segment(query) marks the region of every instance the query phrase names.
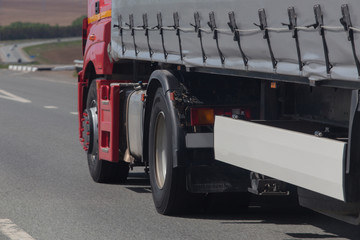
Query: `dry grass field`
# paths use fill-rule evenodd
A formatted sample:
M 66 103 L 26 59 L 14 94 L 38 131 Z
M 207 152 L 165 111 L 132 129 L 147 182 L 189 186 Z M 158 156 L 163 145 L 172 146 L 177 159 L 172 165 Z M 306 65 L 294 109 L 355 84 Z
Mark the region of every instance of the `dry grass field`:
M 35 61 L 40 64 L 72 64 L 75 59 L 82 59 L 82 44 L 81 40 L 77 41 L 65 42 L 61 42 L 39 45 L 24 48 L 24 50 L 29 56 L 33 56 Z
M 24 22 L 43 23 L 47 23 L 53 25 L 59 24 L 60 26 L 69 25 L 73 22 L 72 21 L 81 16 L 86 15 L 87 11 L 87 0 L 0 0 L 0 25 L 3 26 L 9 25 L 11 23 L 20 21 Z

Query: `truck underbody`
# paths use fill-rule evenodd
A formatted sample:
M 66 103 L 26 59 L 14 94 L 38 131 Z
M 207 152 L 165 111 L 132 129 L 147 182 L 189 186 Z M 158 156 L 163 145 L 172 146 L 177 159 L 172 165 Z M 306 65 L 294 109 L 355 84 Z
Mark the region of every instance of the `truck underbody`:
M 201 0 L 172 3 L 165 1 L 134 3 L 125 0 L 111 1 L 88 1 L 100 19 L 84 21 L 84 69 L 79 75 L 79 109 L 80 139 L 88 156 L 89 167 L 94 181 L 101 182 L 126 180 L 129 169 L 135 166 L 149 167 L 153 197 L 157 212 L 164 214 L 175 214 L 187 209 L 203 195 L 213 193 L 240 192 L 246 205 L 249 192 L 259 195 L 282 196 L 297 194 L 301 205 L 355 224 L 360 224 L 360 187 L 359 110 L 360 68 L 355 47 L 357 24 L 351 21 L 360 5 L 354 1 L 347 1 L 342 5 L 334 0 L 317 3 L 310 1 L 285 3 L 281 0 L 269 3 L 259 2 L 244 3 L 246 7 L 239 8 L 240 3 L 234 1 L 218 2 Z M 101 13 L 112 9 L 111 18 Z M 181 25 L 187 21 L 193 22 L 192 26 Z M 207 18 L 209 27 L 203 28 Z

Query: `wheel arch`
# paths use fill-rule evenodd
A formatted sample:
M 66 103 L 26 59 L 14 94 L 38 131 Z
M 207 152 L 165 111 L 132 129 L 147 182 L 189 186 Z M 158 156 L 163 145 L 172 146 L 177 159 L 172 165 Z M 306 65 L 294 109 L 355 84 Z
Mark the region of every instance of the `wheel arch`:
M 90 60 L 84 67 L 82 71 L 80 73 L 78 77 L 78 101 L 77 105 L 78 109 L 78 116 L 79 132 L 79 136 L 81 142 L 82 140 L 82 123 L 83 113 L 86 107 L 86 102 L 90 85 L 92 80 L 96 78 L 96 74 L 94 65 Z
M 85 87 L 82 95 L 83 103 L 82 109 L 85 109 L 86 101 L 89 89 L 90 86 L 92 81 L 97 78 L 97 76 L 96 72 L 95 67 L 92 61 L 89 61 L 87 65 L 86 66 L 83 76 L 84 81 L 85 83 Z
M 173 166 L 175 167 L 182 166 L 185 153 L 185 134 L 183 129 L 180 124 L 178 111 L 174 106 L 170 98 L 170 93 L 176 90 L 181 89 L 180 83 L 173 73 L 167 70 L 156 70 L 151 74 L 147 90 L 147 95 L 146 102 L 144 119 L 143 142 L 143 161 L 148 163 L 148 152 L 150 120 L 151 112 L 152 111 L 153 99 L 157 89 L 160 87 L 162 88 L 162 92 L 165 97 L 167 105 L 171 115 L 173 129 L 172 127 L 172 143 L 174 148 L 173 155 Z
M 96 72 L 94 64 L 92 61 L 89 61 L 87 65 L 86 66 L 84 74 L 84 78 L 87 79 L 91 79 L 89 78 L 93 77 L 95 78 L 96 76 Z

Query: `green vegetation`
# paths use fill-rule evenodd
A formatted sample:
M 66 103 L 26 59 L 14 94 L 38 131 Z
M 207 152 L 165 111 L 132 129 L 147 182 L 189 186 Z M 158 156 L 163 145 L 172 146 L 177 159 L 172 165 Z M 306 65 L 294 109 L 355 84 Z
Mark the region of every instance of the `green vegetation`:
M 27 47 L 23 49 L 29 56 L 33 56 L 38 63 L 43 64 L 65 64 L 72 63 L 74 59 L 82 59 L 82 43 L 81 39 L 76 41 L 71 41 L 51 43 L 33 46 Z
M 81 36 L 82 32 L 82 19 L 86 16 L 83 16 L 73 21 L 72 25 L 68 26 L 52 26 L 48 24 L 34 23 L 30 23 L 16 22 L 11 24 L 7 26 L 0 26 L 0 40 L 4 41 L 5 40 L 13 40 L 30 39 L 59 38 Z
M 10 64 L 4 64 L 0 63 L 0 69 L 7 69 L 9 65 Z

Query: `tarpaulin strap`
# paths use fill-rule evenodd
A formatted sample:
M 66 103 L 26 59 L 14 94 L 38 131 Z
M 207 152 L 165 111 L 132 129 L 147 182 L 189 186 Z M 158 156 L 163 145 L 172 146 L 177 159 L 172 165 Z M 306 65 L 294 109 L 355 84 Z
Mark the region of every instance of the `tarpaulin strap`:
M 154 52 L 151 47 L 150 42 L 149 35 L 149 31 L 148 18 L 146 13 L 142 15 L 143 21 L 143 26 L 142 26 L 145 31 L 145 35 L 147 39 L 147 42 L 149 53 L 150 58 L 152 58 L 152 56 Z
M 259 16 L 260 24 L 253 23 L 257 26 L 263 31 L 263 38 L 267 40 L 267 42 L 269 50 L 272 63 L 274 69 L 276 69 L 277 63 L 278 63 L 275 57 L 274 56 L 273 50 L 272 50 L 270 38 L 267 27 L 267 23 L 265 9 L 259 9 L 258 12 Z
M 322 38 L 324 52 L 325 58 L 326 68 L 327 74 L 330 74 L 330 72 L 333 66 L 330 62 L 329 57 L 329 52 L 328 48 L 325 33 L 325 29 L 322 27 L 324 26 L 323 15 L 321 8 L 322 7 L 318 4 L 316 5 L 315 5 L 313 9 L 314 9 L 315 19 L 316 23 L 308 26 L 306 27 L 313 27 L 316 29 L 318 29 L 320 34 Z
M 174 26 L 173 26 L 176 31 L 176 35 L 178 36 L 179 45 L 179 49 L 181 61 L 183 61 L 182 44 L 181 40 L 180 27 L 180 22 L 178 12 L 174 12 L 173 15 L 174 22 Z
M 119 28 L 119 34 L 121 39 L 122 51 L 122 55 L 124 55 L 126 51 L 126 50 L 123 38 L 123 32 L 122 21 L 122 17 L 120 14 L 118 17 L 118 25 L 114 24 L 113 27 L 115 28 Z
M 194 17 L 195 23 L 193 24 L 190 23 L 190 25 L 194 27 L 195 32 L 197 32 L 197 35 L 200 40 L 201 49 L 202 53 L 203 63 L 206 63 L 207 57 L 205 53 L 204 46 L 203 48 L 202 33 L 200 21 L 200 16 L 199 12 L 195 12 L 194 15 Z
M 226 63 L 225 62 L 225 57 L 222 52 L 220 48 L 219 43 L 218 32 L 215 19 L 215 14 L 213 11 L 209 13 L 209 17 L 210 21 L 208 22 L 208 26 L 209 26 L 213 33 L 213 39 L 217 40 L 216 41 L 217 48 L 220 58 L 222 64 Z
M 166 60 L 168 56 L 168 52 L 166 51 L 164 39 L 164 31 L 162 19 L 162 14 L 160 13 L 157 14 L 157 19 L 158 25 L 153 28 L 155 29 L 159 29 L 160 31 L 161 38 L 162 42 L 163 51 L 164 55 L 164 57 Z
M 138 52 L 135 38 L 135 34 L 134 19 L 133 14 L 130 14 L 129 17 L 129 23 L 125 23 L 129 28 L 131 31 L 131 35 L 133 38 L 133 43 L 134 47 L 135 55 L 138 56 L 139 50 Z
M 348 39 L 351 43 L 353 54 L 355 62 L 357 69 L 359 77 L 360 75 L 360 62 L 357 55 L 355 41 L 354 36 L 354 32 L 352 28 L 352 24 L 350 14 L 349 8 L 347 4 L 345 4 L 341 6 L 342 17 L 340 20 L 341 23 L 344 27 L 345 31 L 347 31 L 348 35 Z
M 229 20 L 228 24 L 230 28 L 234 35 L 234 36 L 233 40 L 237 42 L 239 49 L 243 59 L 244 64 L 247 68 L 248 63 L 248 59 L 242 48 L 240 38 L 240 34 L 238 30 L 239 30 L 237 26 L 234 12 L 230 12 L 229 15 Z
M 297 25 L 297 16 L 294 7 L 290 7 L 288 8 L 289 24 L 285 24 L 285 23 L 282 24 L 288 26 L 289 30 L 293 31 L 292 32 L 292 36 L 295 40 L 296 44 L 296 48 L 297 52 L 299 69 L 301 72 L 303 69 L 304 63 L 302 62 L 300 46 L 299 41 Z

